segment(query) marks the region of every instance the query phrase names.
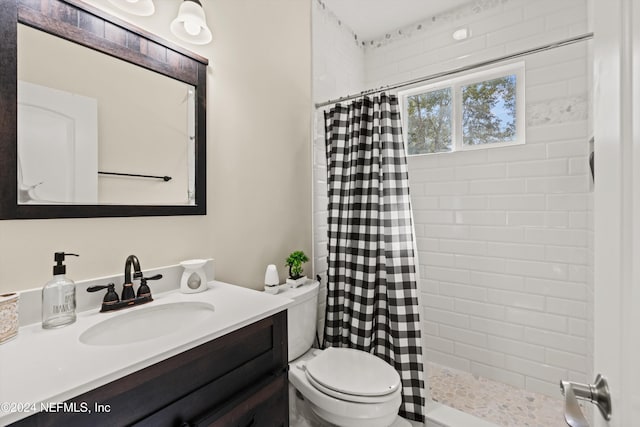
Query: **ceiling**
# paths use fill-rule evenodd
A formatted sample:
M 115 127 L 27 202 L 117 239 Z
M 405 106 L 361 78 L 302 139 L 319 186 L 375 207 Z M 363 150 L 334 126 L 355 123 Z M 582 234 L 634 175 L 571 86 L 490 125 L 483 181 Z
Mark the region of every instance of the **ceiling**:
M 331 11 L 358 35 L 359 39 L 365 41 L 375 39 L 391 31 L 425 19 L 473 1 L 474 0 L 322 0 Z

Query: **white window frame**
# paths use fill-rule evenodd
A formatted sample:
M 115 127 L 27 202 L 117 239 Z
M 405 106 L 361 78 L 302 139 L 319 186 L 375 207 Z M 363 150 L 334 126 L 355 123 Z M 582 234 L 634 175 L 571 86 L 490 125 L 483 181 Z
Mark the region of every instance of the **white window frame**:
M 525 144 L 526 127 L 525 116 L 525 66 L 524 61 L 471 73 L 425 85 L 410 88 L 398 92 L 398 96 L 401 103 L 403 123 L 403 134 L 405 142 L 405 148 L 408 156 L 415 156 L 452 153 L 462 151 L 469 151 Z M 516 133 L 513 141 L 491 143 L 476 145 L 464 145 L 463 140 L 462 97 L 462 87 L 506 76 L 516 75 L 516 103 L 515 108 L 516 114 L 515 121 Z M 452 150 L 435 153 L 424 153 L 408 154 L 408 148 L 407 119 L 408 115 L 406 98 L 418 94 L 438 90 L 450 87 L 452 91 L 451 124 Z

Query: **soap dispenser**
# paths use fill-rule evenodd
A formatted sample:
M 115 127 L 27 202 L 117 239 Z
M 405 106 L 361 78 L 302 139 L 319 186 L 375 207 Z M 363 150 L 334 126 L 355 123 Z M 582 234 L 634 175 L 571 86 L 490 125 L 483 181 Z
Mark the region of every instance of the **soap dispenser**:
M 66 277 L 66 266 L 63 264 L 66 256 L 80 256 L 76 254 L 60 252 L 56 252 L 54 256 L 54 260 L 56 264 L 53 268 L 53 277 L 50 281 L 46 283 L 42 290 L 42 328 L 49 329 L 65 326 L 75 322 L 76 318 L 76 292 L 75 283 Z

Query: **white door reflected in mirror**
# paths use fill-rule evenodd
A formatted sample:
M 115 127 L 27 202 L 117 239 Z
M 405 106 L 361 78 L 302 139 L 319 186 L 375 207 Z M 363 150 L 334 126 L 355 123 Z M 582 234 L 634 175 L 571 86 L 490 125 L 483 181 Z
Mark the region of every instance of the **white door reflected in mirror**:
M 20 81 L 18 85 L 19 96 L 18 107 L 18 203 L 25 204 L 75 203 L 94 204 L 98 203 L 98 140 L 97 117 L 98 104 L 96 99 L 54 89 L 48 87 Z

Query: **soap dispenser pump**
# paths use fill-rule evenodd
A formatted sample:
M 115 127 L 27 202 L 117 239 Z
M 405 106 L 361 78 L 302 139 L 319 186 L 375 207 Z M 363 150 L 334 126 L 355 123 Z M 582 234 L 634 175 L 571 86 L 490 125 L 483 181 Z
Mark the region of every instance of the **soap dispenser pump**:
M 42 290 L 42 328 L 49 329 L 65 326 L 75 322 L 76 318 L 76 292 L 75 283 L 66 277 L 66 267 L 64 264 L 65 256 L 80 256 L 76 254 L 61 252 L 56 252 L 54 256 L 54 260 L 56 264 L 53 268 L 53 277 L 50 281 L 46 283 Z

